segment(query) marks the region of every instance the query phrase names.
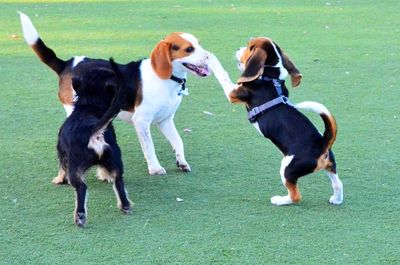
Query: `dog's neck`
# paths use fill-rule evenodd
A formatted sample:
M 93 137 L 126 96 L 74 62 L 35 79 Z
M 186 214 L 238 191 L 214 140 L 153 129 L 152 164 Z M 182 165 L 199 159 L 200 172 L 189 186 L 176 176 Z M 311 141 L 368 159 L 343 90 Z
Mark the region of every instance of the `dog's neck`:
M 175 61 L 173 62 L 172 63 L 173 67 L 172 68 L 172 75 L 181 79 L 186 79 L 187 75 L 187 71 L 185 67 L 183 66 L 181 62 L 177 62 Z
M 281 91 L 278 91 L 274 83 L 273 79 L 264 76 L 260 76 L 258 79 L 253 81 L 246 85 L 251 94 L 248 101 L 246 102 L 247 107 L 251 109 L 262 104 L 280 96 L 288 97 L 288 91 L 283 80 L 274 79 L 279 83 Z

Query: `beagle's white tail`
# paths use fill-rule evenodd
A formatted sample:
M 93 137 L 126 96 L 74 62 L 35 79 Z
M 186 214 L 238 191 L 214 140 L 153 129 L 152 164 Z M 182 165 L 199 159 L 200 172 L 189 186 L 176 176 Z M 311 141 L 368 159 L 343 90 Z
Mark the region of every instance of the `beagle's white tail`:
M 295 105 L 296 108 L 301 109 L 307 109 L 317 113 L 320 115 L 324 123 L 325 127 L 325 131 L 323 135 L 324 141 L 324 151 L 327 153 L 333 144 L 336 138 L 337 132 L 337 126 L 335 118 L 325 106 L 317 102 L 309 101 L 305 101 Z
M 53 50 L 46 46 L 44 42 L 41 39 L 38 33 L 29 17 L 23 13 L 18 11 L 20 17 L 24 38 L 27 43 L 34 51 L 37 54 L 41 61 L 47 65 L 58 74 L 62 73 L 66 66 L 67 66 L 67 62 L 62 60 L 57 57 Z

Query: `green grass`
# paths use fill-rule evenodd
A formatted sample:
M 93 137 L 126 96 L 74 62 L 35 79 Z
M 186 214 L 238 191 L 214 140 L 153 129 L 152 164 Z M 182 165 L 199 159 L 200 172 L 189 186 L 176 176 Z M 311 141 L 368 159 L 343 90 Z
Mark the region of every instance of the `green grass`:
M 400 21 L 398 17 L 400 1 L 289 1 L 205 1 L 1 1 L 0 20 L 0 206 L 0 264 L 400 264 L 399 200 L 399 101 Z M 127 123 L 116 121 L 117 134 L 124 156 L 126 187 L 135 205 L 135 212 L 127 217 L 118 211 L 111 185 L 96 181 L 93 170 L 88 174 L 89 200 L 89 216 L 87 228 L 78 230 L 73 224 L 74 192 L 70 186 L 55 187 L 50 182 L 57 172 L 55 144 L 58 129 L 66 115 L 56 96 L 57 79 L 54 73 L 39 61 L 22 39 L 17 9 L 30 16 L 45 42 L 63 58 L 79 55 L 106 58 L 112 56 L 121 63 L 148 56 L 154 45 L 170 31 L 187 31 L 199 37 L 203 47 L 217 54 L 234 81 L 238 78 L 233 53 L 240 46 L 244 46 L 250 36 L 268 36 L 274 39 L 297 65 L 304 76 L 301 88 L 291 90 L 291 101 L 315 100 L 324 104 L 337 116 L 339 135 L 334 147 L 340 176 L 344 184 L 345 203 L 338 207 L 329 205 L 330 183 L 321 172 L 299 180 L 304 200 L 297 206 L 275 207 L 269 203 L 269 197 L 286 192 L 280 183 L 279 170 L 281 156 L 276 147 L 264 139 L 248 124 L 243 106 L 229 104 L 214 77 L 203 79 L 190 77 L 188 83 L 190 91 L 176 115 L 175 121 L 185 144 L 186 154 L 193 171 L 187 174 L 177 171 L 170 146 L 157 130 L 153 130 L 158 157 L 169 173 L 164 177 L 150 177 L 134 131 Z M 314 114 L 309 116 L 321 127 L 322 123 Z M 212 112 L 214 116 L 203 115 L 204 110 Z M 190 128 L 192 133 L 184 133 L 183 128 Z M 183 198 L 185 202 L 176 202 L 177 197 Z

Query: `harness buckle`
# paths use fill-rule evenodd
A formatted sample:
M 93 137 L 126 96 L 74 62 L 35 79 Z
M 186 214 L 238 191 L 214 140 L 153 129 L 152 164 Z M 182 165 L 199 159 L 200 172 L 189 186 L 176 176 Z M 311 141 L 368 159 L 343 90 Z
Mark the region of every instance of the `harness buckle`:
M 255 107 L 248 112 L 248 120 L 252 123 L 254 123 L 255 122 L 258 115 L 261 112 L 259 106 L 257 106 Z

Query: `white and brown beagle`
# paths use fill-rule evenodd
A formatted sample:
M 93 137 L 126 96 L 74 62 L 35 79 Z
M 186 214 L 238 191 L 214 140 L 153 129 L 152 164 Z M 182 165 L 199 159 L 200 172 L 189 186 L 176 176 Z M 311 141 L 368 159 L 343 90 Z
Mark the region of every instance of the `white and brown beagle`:
M 120 118 L 134 125 L 148 166 L 148 170 L 151 175 L 161 175 L 166 174 L 166 170 L 161 166 L 157 158 L 150 131 L 150 125 L 155 124 L 171 144 L 176 156 L 176 164 L 183 171 L 187 172 L 191 169 L 185 158 L 183 142 L 174 124 L 174 116 L 182 100 L 182 95 L 188 93 L 185 85 L 187 72 L 203 77 L 208 76 L 210 72 L 206 64 L 209 52 L 203 49 L 196 38 L 188 33 L 172 33 L 159 42 L 152 52 L 150 58 L 131 62 L 125 65 L 119 65 L 123 72 L 125 80 L 131 82 L 130 86 L 136 88 L 131 93 L 127 93 L 123 107 L 123 111 L 119 113 Z M 76 56 L 66 61 L 58 58 L 54 52 L 44 44 L 28 16 L 19 12 L 25 40 L 32 48 L 41 60 L 57 73 L 59 78 L 59 87 L 58 96 L 68 116 L 72 113 L 75 94 L 71 81 L 72 76 L 83 73 L 94 68 L 109 68 L 108 60 L 86 58 L 82 56 Z M 108 179 L 107 173 L 98 170 L 99 179 Z M 53 181 L 57 183 L 64 177 L 59 176 Z
M 285 155 L 281 163 L 280 173 L 282 182 L 288 191 L 288 195 L 282 196 L 275 196 L 271 198 L 271 203 L 275 205 L 285 205 L 300 202 L 301 196 L 296 183 L 299 178 L 313 172 L 324 169 L 330 178 L 333 189 L 333 193 L 329 201 L 333 204 L 341 204 L 343 200 L 343 185 L 336 172 L 336 165 L 334 156 L 331 148 L 336 138 L 337 128 L 335 119 L 325 106 L 316 102 L 307 101 L 295 105 L 291 104 L 288 98 L 288 90 L 285 85 L 285 78 L 290 74 L 293 87 L 300 85 L 302 76 L 296 67 L 275 42 L 268 38 L 262 38 L 251 39 L 247 46 L 239 49 L 236 55 L 239 61 L 239 68 L 243 72 L 236 85 L 231 82 L 229 76 L 222 67 L 215 55 L 210 54 L 208 64 L 223 88 L 226 95 L 231 103 L 244 103 L 248 112 L 248 119 L 263 136 L 271 140 L 280 150 Z M 322 135 L 309 120 L 297 109 L 309 109 L 319 114 L 325 125 L 325 131 Z

